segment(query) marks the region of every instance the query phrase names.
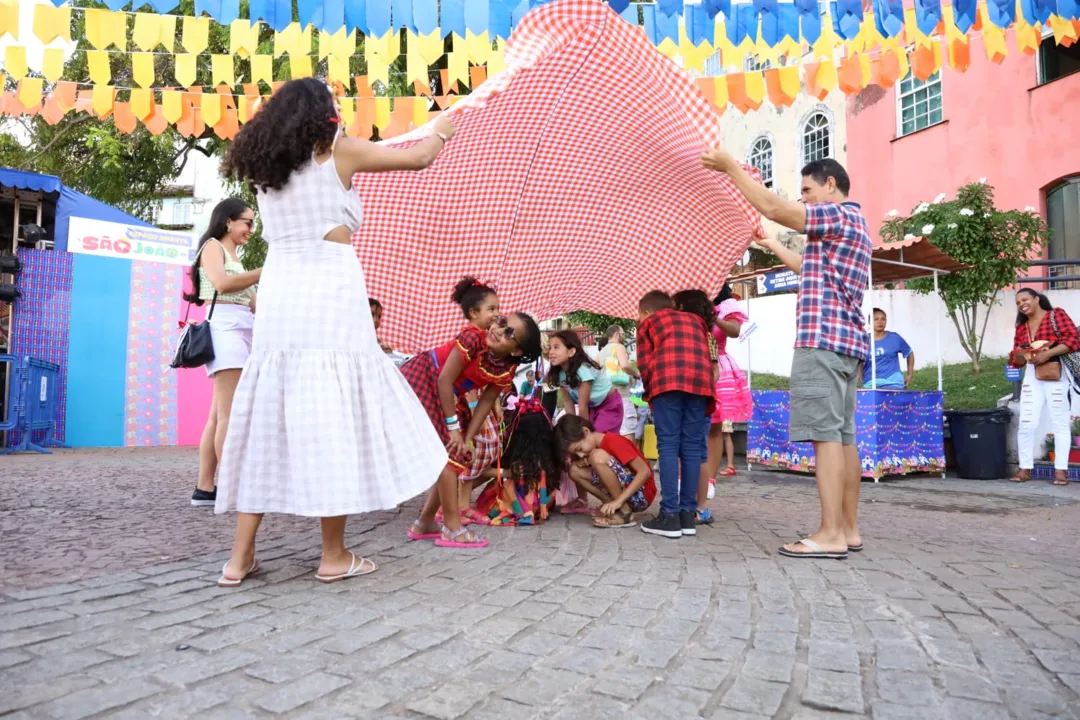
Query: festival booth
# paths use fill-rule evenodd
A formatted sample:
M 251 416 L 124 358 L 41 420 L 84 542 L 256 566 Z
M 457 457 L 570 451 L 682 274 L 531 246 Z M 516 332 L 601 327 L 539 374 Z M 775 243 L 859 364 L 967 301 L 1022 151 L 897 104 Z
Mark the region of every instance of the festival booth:
M 860 389 L 857 394 L 856 419 L 856 440 L 861 460 L 863 477 L 877 481 L 884 476 L 917 473 L 945 473 L 943 403 L 939 316 L 935 315 L 935 335 L 938 377 L 938 391 L 876 390 L 876 343 L 871 329 L 872 389 Z M 812 472 L 815 468 L 814 450 L 811 443 L 792 443 L 788 441 L 790 392 L 779 390 L 756 390 L 752 392 L 754 411 L 747 430 L 747 464 L 800 472 Z M 966 267 L 944 254 L 923 237 L 876 248 L 873 252 L 869 285 L 901 282 L 927 276 L 933 276 L 936 292 L 938 276 Z M 779 266 L 731 276 L 730 283 L 755 281 L 766 289 L 796 289 L 795 275 Z M 751 302 L 747 301 L 748 314 L 752 319 Z
M 209 404 L 210 387 L 203 371 L 172 372 L 168 367 L 184 308 L 181 295 L 185 274 L 194 254 L 194 239 L 188 234 L 159 230 L 132 216 L 63 185 L 59 178 L 0 168 L 0 248 L 15 252 L 21 265 L 14 282 L 20 295 L 9 305 L 0 305 L 0 327 L 10 328 L 7 353 L 21 359 L 27 357 L 59 366 L 54 437 L 74 447 L 196 444 Z M 13 447 L 19 440 L 18 433 L 8 432 L 5 445 Z M 202 318 L 202 308 L 193 308 L 192 317 Z M 7 399 L 10 389 L 5 376 L 3 396 Z

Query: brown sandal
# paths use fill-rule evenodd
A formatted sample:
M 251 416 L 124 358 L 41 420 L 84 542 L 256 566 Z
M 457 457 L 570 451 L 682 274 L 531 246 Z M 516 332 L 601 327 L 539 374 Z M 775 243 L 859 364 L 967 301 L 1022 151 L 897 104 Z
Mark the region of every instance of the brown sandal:
M 1069 484 L 1069 480 L 1067 471 L 1056 470 L 1052 484 L 1056 486 L 1066 486 Z
M 1010 482 L 1016 483 L 1020 483 L 1027 482 L 1031 480 L 1031 474 L 1029 470 L 1024 469 L 1020 469 L 1011 479 L 1010 477 Z

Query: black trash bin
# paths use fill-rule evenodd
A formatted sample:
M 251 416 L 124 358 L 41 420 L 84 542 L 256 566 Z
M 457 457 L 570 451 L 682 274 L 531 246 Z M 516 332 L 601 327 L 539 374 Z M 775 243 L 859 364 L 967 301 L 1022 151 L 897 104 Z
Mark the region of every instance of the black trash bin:
M 966 479 L 999 479 L 1007 477 L 1006 452 L 1007 432 L 1011 417 L 1011 410 L 1004 408 L 969 410 L 952 410 L 944 412 L 949 426 L 957 467 L 957 476 Z

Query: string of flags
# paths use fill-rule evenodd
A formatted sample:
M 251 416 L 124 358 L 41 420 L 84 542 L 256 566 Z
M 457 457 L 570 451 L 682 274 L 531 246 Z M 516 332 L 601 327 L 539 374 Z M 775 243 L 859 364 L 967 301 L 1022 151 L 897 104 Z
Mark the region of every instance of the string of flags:
M 2 56 L 0 115 L 39 115 L 54 124 L 71 112 L 92 112 L 128 133 L 141 123 L 154 133 L 172 124 L 184 135 L 200 135 L 209 127 L 222 138 L 231 138 L 252 113 L 258 100 L 286 79 L 316 75 L 327 78 L 341 98 L 349 134 L 387 138 L 425 123 L 430 115 L 505 67 L 504 53 L 509 27 L 457 22 L 458 7 L 474 15 L 476 7 L 508 7 L 494 0 L 441 0 L 393 0 L 382 34 L 356 32 L 383 28 L 375 0 L 366 2 L 367 14 L 353 14 L 354 23 L 327 24 L 325 12 L 330 5 L 347 8 L 350 0 L 296 0 L 301 22 L 276 23 L 276 12 L 292 1 L 251 2 L 248 20 L 224 12 L 230 0 L 195 1 L 196 16 L 122 11 L 127 3 L 107 2 L 108 9 L 32 4 L 34 36 L 42 43 L 71 42 L 72 13 L 84 13 L 84 36 L 75 48 L 45 47 L 38 70 L 28 67 L 26 46 L 19 43 L 19 2 L 0 0 L 0 37 L 12 37 Z M 1079 0 L 1055 0 L 1054 12 L 1041 0 L 967 0 L 944 7 L 934 0 L 917 0 L 914 7 L 904 9 L 900 0 L 874 1 L 872 22 L 865 21 L 861 0 L 839 0 L 826 4 L 805 0 L 792 4 L 762 0 L 746 5 L 710 0 L 685 7 L 680 3 L 628 4 L 615 0 L 608 4 L 627 21 L 640 26 L 658 50 L 700 76 L 711 58 L 722 74 L 697 79 L 698 86 L 720 113 L 730 105 L 745 113 L 758 108 L 766 100 L 779 107 L 792 104 L 800 91 L 822 99 L 836 88 L 851 96 L 871 84 L 889 87 L 909 72 L 923 81 L 945 66 L 963 72 L 971 62 L 970 38 L 980 36 L 988 59 L 999 64 L 1008 56 L 1004 26 L 1013 30 L 1017 52 L 1035 54 L 1047 27 L 1059 44 L 1068 46 L 1080 39 Z M 86 55 L 87 77 L 69 82 L 61 81 L 70 52 Z M 413 86 L 415 97 L 386 98 L 391 76 Z M 211 23 L 227 21 L 228 47 L 211 47 Z M 509 15 L 513 24 L 531 6 L 524 0 Z M 431 9 L 440 9 L 443 26 L 428 22 Z M 171 10 L 170 0 L 151 3 L 154 10 Z M 362 57 L 365 68 L 357 74 L 355 59 Z M 305 2 L 315 6 L 314 14 L 305 13 Z M 431 91 L 437 76 L 438 95 Z

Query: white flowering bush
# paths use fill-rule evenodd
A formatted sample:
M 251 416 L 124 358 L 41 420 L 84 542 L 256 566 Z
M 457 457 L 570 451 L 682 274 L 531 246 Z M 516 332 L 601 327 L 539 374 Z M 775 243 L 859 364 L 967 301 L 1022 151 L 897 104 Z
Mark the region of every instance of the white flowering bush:
M 961 187 L 952 201 L 942 192 L 930 203 L 921 203 L 905 216 L 896 211 L 889 212 L 880 232 L 886 243 L 925 237 L 942 252 L 970 268 L 939 277 L 940 295 L 955 326 L 962 346 L 971 359 L 973 371 L 979 373 L 984 339 L 990 310 L 1005 288 L 1015 284 L 1016 277 L 1028 269 L 1030 261 L 1040 255 L 1048 239 L 1048 230 L 1041 216 L 1030 206 L 1022 210 L 1000 210 L 995 207 L 993 187 L 983 178 L 978 182 Z M 922 294 L 933 293 L 932 277 L 908 282 L 906 287 Z

